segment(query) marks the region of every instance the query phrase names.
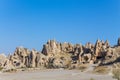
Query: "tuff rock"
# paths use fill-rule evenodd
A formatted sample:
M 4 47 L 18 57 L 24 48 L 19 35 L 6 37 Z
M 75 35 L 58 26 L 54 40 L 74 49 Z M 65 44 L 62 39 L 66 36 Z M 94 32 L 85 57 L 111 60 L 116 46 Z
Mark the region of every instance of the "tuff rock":
M 26 48 L 21 47 L 17 47 L 14 53 L 12 54 L 7 57 L 5 55 L 1 54 L 0 55 L 0 67 L 4 68 L 5 69 L 9 69 L 13 68 L 17 69 L 22 68 L 70 68 L 70 67 L 75 65 L 77 67 L 78 65 L 85 64 L 96 64 L 103 65 L 114 64 L 120 62 L 120 39 L 118 39 L 118 43 L 116 47 L 116 45 L 111 47 L 107 39 L 104 43 L 104 41 L 97 40 L 95 44 L 95 45 L 89 42 L 85 45 L 77 44 L 73 45 L 73 44 L 65 42 L 66 43 L 59 43 L 54 40 L 49 40 L 45 45 L 44 43 L 43 48 L 41 52 L 34 49 L 30 50 Z

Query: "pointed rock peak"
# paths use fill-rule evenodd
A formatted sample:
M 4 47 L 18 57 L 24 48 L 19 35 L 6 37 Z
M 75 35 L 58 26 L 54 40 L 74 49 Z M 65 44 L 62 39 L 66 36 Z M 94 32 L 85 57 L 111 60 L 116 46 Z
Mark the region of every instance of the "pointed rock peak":
M 56 40 L 49 40 L 48 39 L 47 44 L 54 43 L 55 42 L 56 44 Z
M 32 51 L 36 51 L 33 47 Z
M 99 44 L 98 43 L 102 42 L 98 39 L 97 40 L 95 44 L 95 46 Z
M 102 41 L 100 42 L 104 44 L 105 43 L 104 40 L 100 40 Z
M 110 45 L 108 40 L 106 40 L 105 43 L 105 44 L 108 48 Z
M 100 39 L 97 39 L 96 43 L 99 43 L 100 41 Z
M 120 46 L 120 38 L 118 38 L 118 40 L 117 45 Z
M 105 44 L 109 44 L 109 41 L 107 40 L 106 39 Z

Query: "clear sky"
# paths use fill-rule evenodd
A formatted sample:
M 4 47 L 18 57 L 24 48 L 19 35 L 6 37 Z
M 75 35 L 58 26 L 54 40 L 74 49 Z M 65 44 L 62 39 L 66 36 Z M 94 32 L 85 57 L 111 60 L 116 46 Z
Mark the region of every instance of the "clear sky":
M 18 46 L 22 46 L 26 47 L 30 49 L 34 48 L 41 51 L 42 45 L 47 42 L 46 41 L 50 39 L 54 39 L 58 41 L 59 42 L 70 42 L 74 44 L 77 43 L 86 44 L 84 43 L 89 42 L 96 43 L 94 42 L 98 39 L 106 40 L 107 38 L 111 44 L 116 44 L 118 36 L 119 38 L 120 36 L 120 0 L 0 0 L 0 53 L 4 52 L 5 53 L 14 52 L 15 48 Z

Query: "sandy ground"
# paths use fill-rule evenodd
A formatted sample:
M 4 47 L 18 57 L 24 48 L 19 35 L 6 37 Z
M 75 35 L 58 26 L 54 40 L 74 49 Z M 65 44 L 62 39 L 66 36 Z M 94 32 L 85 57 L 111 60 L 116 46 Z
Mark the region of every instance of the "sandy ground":
M 81 72 L 78 70 L 64 70 L 58 69 L 56 70 L 45 70 L 31 71 L 18 72 L 14 73 L 0 73 L 0 80 L 90 80 L 92 78 L 95 80 L 115 80 L 109 75 L 99 75 L 86 72 Z

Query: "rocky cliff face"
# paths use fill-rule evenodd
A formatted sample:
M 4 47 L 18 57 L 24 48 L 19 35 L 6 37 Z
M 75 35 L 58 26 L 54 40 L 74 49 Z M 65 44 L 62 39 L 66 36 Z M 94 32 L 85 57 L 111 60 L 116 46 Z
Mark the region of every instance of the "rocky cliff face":
M 115 47 L 111 47 L 108 41 L 103 41 L 97 40 L 95 44 L 95 45 L 88 43 L 84 46 L 85 45 L 77 44 L 73 45 L 69 43 L 59 43 L 54 40 L 49 40 L 45 45 L 44 43 L 43 48 L 41 52 L 39 52 L 33 49 L 34 50 L 29 50 L 26 48 L 21 47 L 17 47 L 15 51 L 12 55 L 10 55 L 7 57 L 2 54 L 0 54 L 0 67 L 5 68 L 3 69 L 20 68 L 24 68 L 22 67 L 29 68 L 69 68 L 73 66 L 74 65 L 78 66 L 76 65 L 85 64 L 93 64 L 106 65 L 112 63 L 120 62 L 119 60 L 120 54 L 120 39 L 118 39 L 118 43 Z

